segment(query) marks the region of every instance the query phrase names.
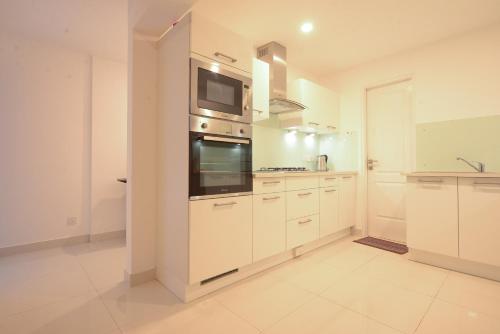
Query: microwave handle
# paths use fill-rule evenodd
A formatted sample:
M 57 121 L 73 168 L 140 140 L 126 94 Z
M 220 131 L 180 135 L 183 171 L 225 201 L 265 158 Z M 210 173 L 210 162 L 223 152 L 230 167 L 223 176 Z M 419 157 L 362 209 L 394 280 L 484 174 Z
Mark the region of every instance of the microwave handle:
M 246 144 L 250 144 L 250 141 L 248 140 L 243 139 L 227 138 L 211 136 L 203 136 L 202 139 L 206 141 L 225 142 L 229 143 Z
M 244 84 L 243 87 L 244 94 L 243 105 L 243 109 L 246 111 L 250 109 L 251 93 L 251 89 L 248 85 Z

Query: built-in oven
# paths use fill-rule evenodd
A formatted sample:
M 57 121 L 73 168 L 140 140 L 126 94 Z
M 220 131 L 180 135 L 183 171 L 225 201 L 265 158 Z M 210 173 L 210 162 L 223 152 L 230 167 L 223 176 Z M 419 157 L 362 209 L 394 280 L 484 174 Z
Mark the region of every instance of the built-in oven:
M 190 113 L 192 114 L 235 121 L 250 124 L 252 121 L 252 82 L 251 78 L 240 75 L 226 69 L 216 62 L 208 63 L 191 58 L 191 81 L 190 100 L 191 98 Z
M 189 185 L 189 196 L 190 200 L 246 195 L 251 194 L 253 189 L 252 176 L 252 153 L 251 126 L 246 124 L 190 115 L 190 162 Z

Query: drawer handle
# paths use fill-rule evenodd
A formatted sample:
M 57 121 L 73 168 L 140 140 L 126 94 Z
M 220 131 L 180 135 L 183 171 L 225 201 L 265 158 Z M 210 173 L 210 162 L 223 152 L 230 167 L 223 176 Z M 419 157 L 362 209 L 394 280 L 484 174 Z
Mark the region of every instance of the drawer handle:
M 265 185 L 268 184 L 278 184 L 282 182 L 280 181 L 266 181 L 262 183 Z
M 351 176 L 344 176 L 341 178 L 346 179 L 350 179 L 353 177 Z
M 308 122 L 309 125 L 319 126 L 321 124 L 314 122 Z
M 306 192 L 308 193 L 299 193 L 298 196 L 307 196 L 313 194 L 310 192 Z
M 430 180 L 418 179 L 418 182 L 421 183 L 443 183 L 443 180 L 442 179 L 434 180 Z
M 327 193 L 336 192 L 336 190 L 334 189 L 330 189 L 332 190 L 326 190 L 323 192 Z
M 233 63 L 237 62 L 237 59 L 229 56 L 220 52 L 216 52 L 213 54 L 217 57 L 220 57 L 225 58 L 229 60 Z
M 500 183 L 485 183 L 479 182 L 475 182 L 472 184 L 479 186 L 495 186 L 500 187 Z
M 298 221 L 298 224 L 306 224 L 312 222 L 312 220 L 310 219 L 309 219 L 302 221 Z
M 228 206 L 232 206 L 237 204 L 237 202 L 236 202 L 232 201 L 234 202 L 220 203 L 214 203 L 214 207 L 221 207 Z
M 324 179 L 326 180 L 336 180 L 336 177 L 328 177 L 326 178 Z
M 336 128 L 336 126 L 328 125 L 327 128 L 335 130 Z
M 266 201 L 280 199 L 280 196 L 277 196 L 273 197 L 264 197 L 263 200 Z

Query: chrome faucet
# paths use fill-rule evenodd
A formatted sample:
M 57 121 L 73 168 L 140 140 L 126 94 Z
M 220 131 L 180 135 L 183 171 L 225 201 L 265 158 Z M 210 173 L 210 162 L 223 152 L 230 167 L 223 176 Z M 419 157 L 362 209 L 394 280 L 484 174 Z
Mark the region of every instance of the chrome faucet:
M 464 162 L 477 171 L 477 172 L 482 173 L 485 171 L 485 164 L 481 162 L 476 161 L 472 161 L 472 163 L 461 157 L 457 157 L 456 159 Z M 477 166 L 476 167 L 473 163 L 477 164 Z

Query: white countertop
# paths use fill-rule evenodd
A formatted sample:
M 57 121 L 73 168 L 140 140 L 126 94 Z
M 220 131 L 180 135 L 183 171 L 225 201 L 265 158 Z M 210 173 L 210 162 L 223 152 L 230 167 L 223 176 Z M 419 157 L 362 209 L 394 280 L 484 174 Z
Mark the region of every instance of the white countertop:
M 355 175 L 358 173 L 355 171 L 315 171 L 293 172 L 262 172 L 256 171 L 252 173 L 254 178 L 288 177 L 307 176 L 331 176 L 340 175 L 338 176 L 347 175 Z
M 494 173 L 486 172 L 482 173 L 476 172 L 434 172 L 431 171 L 427 172 L 418 172 L 404 173 L 403 175 L 410 177 L 455 177 L 476 178 L 500 178 L 500 173 Z

